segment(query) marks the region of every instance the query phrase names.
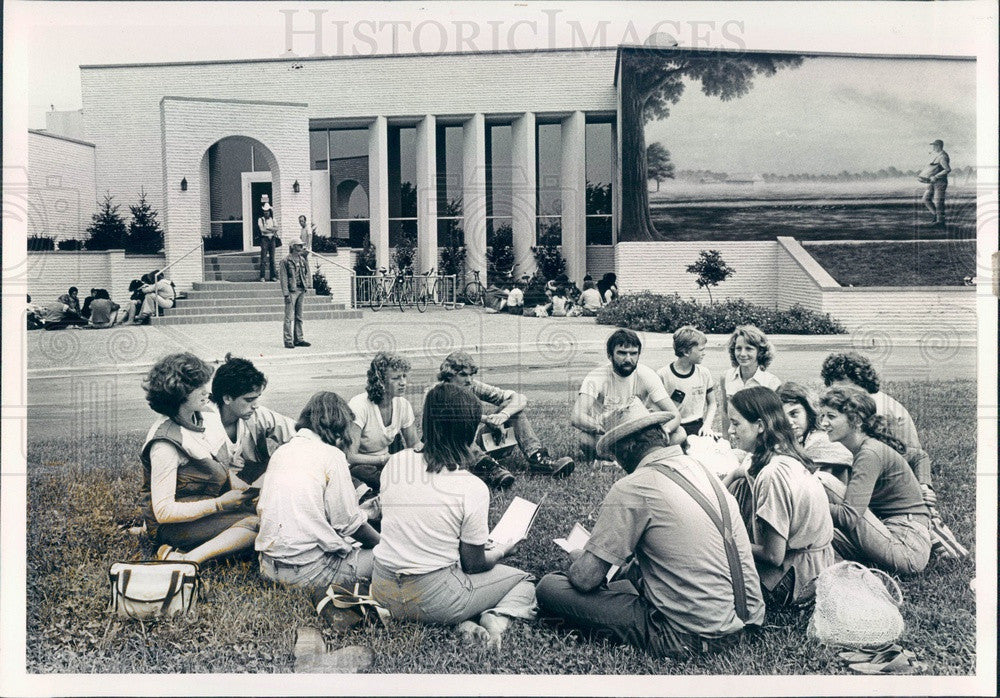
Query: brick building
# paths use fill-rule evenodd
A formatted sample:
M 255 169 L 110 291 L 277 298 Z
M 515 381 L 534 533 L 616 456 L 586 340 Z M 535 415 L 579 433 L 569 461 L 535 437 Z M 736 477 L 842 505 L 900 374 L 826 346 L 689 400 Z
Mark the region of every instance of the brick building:
M 404 234 L 416 238 L 418 271 L 438 266 L 439 246 L 455 240 L 467 247 L 466 268 L 485 270 L 488 244 L 511 244 L 519 275 L 535 270 L 531 247 L 540 240 L 561 245 L 570 278 L 614 269 L 617 138 L 616 48 L 602 49 L 81 66 L 83 115 L 69 119 L 50 119 L 48 130 L 29 133 L 31 189 L 68 185 L 81 193 L 76 218 L 53 230 L 39 217 L 31 233 L 83 238 L 96 196 L 109 192 L 118 204 L 133 204 L 142 188 L 164 224 L 166 261 L 179 288 L 202 279 L 202 238 L 216 250 L 253 250 L 262 194 L 269 194 L 283 238 L 298 235 L 298 216 L 305 213 L 321 233 L 355 248 L 370 238 L 379 264 L 389 266 L 390 250 Z M 61 136 L 71 120 L 76 138 Z

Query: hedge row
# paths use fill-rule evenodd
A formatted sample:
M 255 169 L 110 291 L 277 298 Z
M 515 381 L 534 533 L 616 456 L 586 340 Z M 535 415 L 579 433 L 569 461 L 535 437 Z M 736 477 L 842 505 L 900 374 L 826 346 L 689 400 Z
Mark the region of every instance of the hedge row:
M 797 304 L 785 310 L 749 303 L 741 299 L 705 304 L 692 299 L 684 301 L 678 294 L 664 295 L 643 292 L 621 296 L 616 302 L 602 308 L 597 313 L 597 323 L 629 328 L 638 331 L 671 332 L 684 325 L 693 325 L 709 334 L 724 334 L 732 332 L 737 325 L 754 324 L 767 334 L 808 334 L 813 335 L 846 334 L 846 328 L 828 314 L 809 310 Z

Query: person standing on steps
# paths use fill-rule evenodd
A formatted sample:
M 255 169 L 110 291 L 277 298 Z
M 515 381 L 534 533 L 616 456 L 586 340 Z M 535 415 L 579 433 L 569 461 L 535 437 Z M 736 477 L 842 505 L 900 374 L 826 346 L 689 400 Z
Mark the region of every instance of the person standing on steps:
M 278 244 L 278 227 L 273 217 L 273 210 L 269 203 L 265 202 L 262 207 L 262 214 L 257 223 L 261 234 L 260 245 L 260 273 L 261 281 L 275 281 L 275 250 Z
M 294 240 L 289 244 L 288 256 L 280 263 L 279 278 L 280 285 L 284 299 L 284 314 L 283 337 L 285 349 L 300 346 L 307 347 L 312 345 L 303 339 L 303 321 L 302 317 L 304 298 L 309 285 L 308 265 L 302 254 L 303 244 L 301 240 Z

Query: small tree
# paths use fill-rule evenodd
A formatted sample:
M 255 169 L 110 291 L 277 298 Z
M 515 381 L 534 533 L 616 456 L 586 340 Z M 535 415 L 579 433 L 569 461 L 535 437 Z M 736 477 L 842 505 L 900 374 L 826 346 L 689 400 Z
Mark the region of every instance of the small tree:
M 132 218 L 129 227 L 127 245 L 126 249 L 131 252 L 142 254 L 157 254 L 163 247 L 164 241 L 163 232 L 157 219 L 158 213 L 147 203 L 145 191 L 141 189 L 138 204 L 130 207 Z
M 316 270 L 313 275 L 313 287 L 317 296 L 331 296 L 331 291 L 328 282 L 322 271 Z
M 85 247 L 90 250 L 124 249 L 128 234 L 128 230 L 124 221 L 118 212 L 120 206 L 113 204 L 113 197 L 107 192 L 103 201 L 99 203 L 99 210 L 93 214 L 91 224 L 87 230 L 89 237 L 85 243 Z
M 656 191 L 659 191 L 661 182 L 675 177 L 675 167 L 671 160 L 671 154 L 660 142 L 651 142 L 647 148 L 647 178 L 656 181 Z
M 711 287 L 716 286 L 734 274 L 735 270 L 722 259 L 719 250 L 702 250 L 695 263 L 687 267 L 687 272 L 697 275 L 696 282 L 700 288 L 704 288 L 708 291 L 710 303 L 714 303 L 711 293 Z
M 356 276 L 368 276 L 373 275 L 376 263 L 376 254 L 375 249 L 370 240 L 366 238 L 363 246 L 357 255 L 354 269 Z
M 416 250 L 415 241 L 411 235 L 403 233 L 395 249 L 393 260 L 397 269 L 402 270 L 412 267 L 416 254 Z

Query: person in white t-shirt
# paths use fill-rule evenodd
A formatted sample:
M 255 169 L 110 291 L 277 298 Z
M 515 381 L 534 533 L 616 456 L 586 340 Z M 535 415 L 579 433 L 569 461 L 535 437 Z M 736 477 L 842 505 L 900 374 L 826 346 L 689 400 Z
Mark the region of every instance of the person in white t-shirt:
M 405 448 L 415 448 L 419 443 L 413 408 L 405 396 L 407 377 L 412 364 L 403 357 L 389 352 L 379 352 L 372 360 L 368 370 L 366 392 L 350 398 L 349 405 L 355 415 L 350 437 L 351 444 L 346 453 L 352 476 L 364 483 L 374 491 L 378 491 L 381 471 L 391 454 Z
M 710 371 L 701 365 L 707 340 L 706 335 L 690 324 L 676 330 L 673 334 L 674 353 L 678 359 L 659 370 L 658 374 L 670 398 L 678 408 L 681 418 L 681 425 L 688 435 L 716 436 L 713 426 L 717 407 L 717 394 Z
M 394 619 L 458 626 L 462 633 L 498 648 L 510 618 L 534 619 L 536 612 L 535 589 L 530 574 L 498 563 L 510 550 L 514 544 L 489 542 L 488 518 L 490 497 L 487 485 L 466 469 L 477 459 L 471 448 L 480 423 L 482 404 L 470 391 L 451 384 L 437 384 L 427 393 L 422 418 L 424 444 L 420 450 L 407 449 L 390 457 L 381 476 L 382 536 L 374 551 L 375 560 L 371 591 L 376 600 L 388 609 Z
M 738 391 L 750 386 L 761 386 L 776 390 L 782 384 L 779 378 L 766 370 L 773 359 L 773 349 L 765 333 L 753 325 L 742 325 L 735 328 L 728 342 L 728 351 L 733 369 L 725 371 L 720 381 L 722 431 L 725 435 L 729 430 L 729 398 Z
M 605 430 L 604 424 L 607 415 L 627 407 L 634 396 L 643 402 L 671 415 L 672 419 L 664 427 L 668 433 L 678 426 L 680 417 L 676 408 L 664 388 L 662 381 L 652 369 L 639 363 L 641 340 L 633 330 L 619 329 L 610 335 L 605 346 L 610 363 L 593 370 L 583 379 L 573 411 L 571 421 L 572 426 L 580 431 L 580 446 L 584 459 L 592 461 L 597 457 L 596 443 Z
M 523 314 L 524 300 L 523 282 L 516 282 L 507 295 L 505 310 L 509 313 L 519 315 Z
M 578 303 L 582 309 L 582 315 L 587 316 L 594 316 L 603 305 L 600 293 L 597 289 L 595 284 L 592 280 L 588 279 L 584 281 L 584 287 L 579 299 Z
M 255 546 L 259 556 L 262 577 L 286 585 L 323 593 L 331 583 L 347 588 L 359 581 L 370 581 L 374 557 L 372 551 L 380 536 L 371 526 L 357 502 L 345 454 L 352 417 L 348 404 L 334 392 L 324 391 L 312 396 L 297 421 L 295 437 L 275 451 L 263 480 L 257 508 L 261 523 Z

